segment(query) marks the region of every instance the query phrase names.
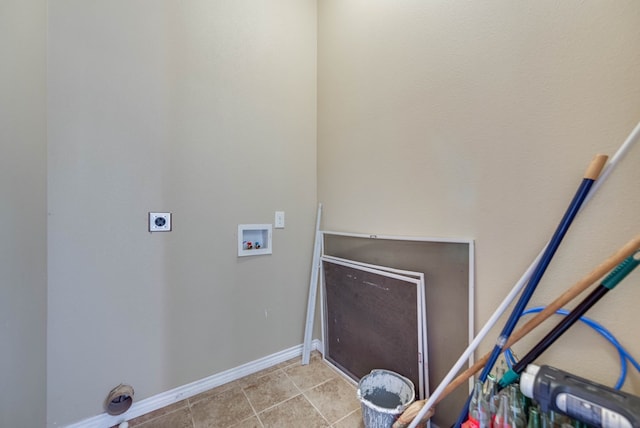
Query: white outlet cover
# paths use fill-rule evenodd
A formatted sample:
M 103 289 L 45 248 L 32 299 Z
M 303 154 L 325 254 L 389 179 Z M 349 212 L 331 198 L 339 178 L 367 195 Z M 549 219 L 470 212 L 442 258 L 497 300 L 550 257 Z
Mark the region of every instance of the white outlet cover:
M 274 227 L 277 228 L 284 228 L 285 226 L 285 212 L 283 211 L 276 211 L 275 214 Z
M 149 232 L 167 232 L 172 230 L 171 217 L 171 212 L 149 212 L 149 219 L 148 224 Z

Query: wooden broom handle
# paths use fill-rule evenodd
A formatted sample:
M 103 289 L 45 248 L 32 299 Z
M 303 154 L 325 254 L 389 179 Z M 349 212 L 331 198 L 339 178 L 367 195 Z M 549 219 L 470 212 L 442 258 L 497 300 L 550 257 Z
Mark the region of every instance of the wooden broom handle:
M 622 247 L 583 278 L 568 289 L 542 311 L 517 330 L 510 336 L 503 349 L 507 349 L 552 315 L 558 310 L 577 296 L 591 285 L 604 276 L 640 248 L 640 234 Z M 459 386 L 484 367 L 491 354 L 487 353 L 475 363 L 455 378 L 443 391 L 436 403 L 438 403 Z M 405 410 L 398 420 L 398 425 L 394 424 L 394 428 L 399 428 L 412 421 L 427 400 L 418 400 Z
M 597 154 L 591 162 L 586 170 L 583 178 L 586 179 L 596 180 L 599 176 L 609 156 L 602 154 Z

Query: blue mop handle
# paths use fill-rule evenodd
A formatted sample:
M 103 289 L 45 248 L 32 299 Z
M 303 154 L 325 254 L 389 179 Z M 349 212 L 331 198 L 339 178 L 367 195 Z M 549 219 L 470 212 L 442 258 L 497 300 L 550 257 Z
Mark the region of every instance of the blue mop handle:
M 502 331 L 490 356 L 479 378 L 483 383 L 495 364 L 503 348 L 522 314 L 555 253 L 588 194 L 590 189 L 603 167 L 607 159 L 607 155 L 597 155 L 590 164 L 576 193 L 542 256 Z M 468 410 L 471 399 L 471 394 L 467 400 L 454 427 L 459 428 L 468 416 Z

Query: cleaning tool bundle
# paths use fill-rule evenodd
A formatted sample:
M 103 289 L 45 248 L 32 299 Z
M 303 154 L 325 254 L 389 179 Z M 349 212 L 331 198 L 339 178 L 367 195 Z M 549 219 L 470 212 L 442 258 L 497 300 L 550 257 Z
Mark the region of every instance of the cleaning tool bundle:
M 603 280 L 601 284 L 597 287 L 573 310 L 529 352 L 503 376 L 499 383 L 500 389 L 516 381 L 525 368 L 543 353 L 547 349 L 585 313 L 607 293 L 615 287 L 630 273 L 640 264 L 640 251 L 638 251 L 626 259 Z
M 510 347 L 571 301 L 580 294 L 630 256 L 635 253 L 640 249 L 640 234 L 632 239 L 585 276 L 564 292 L 542 310 L 538 311 L 537 315 L 513 332 L 506 344 L 505 349 Z M 456 388 L 466 381 L 483 367 L 491 353 L 487 353 L 452 381 L 443 392 L 443 396 L 447 395 Z
M 393 428 L 414 428 L 432 413 L 434 405 L 442 399 L 456 387 L 450 387 L 450 383 L 465 364 L 484 338 L 513 301 L 527 281 L 531 278 L 533 272 L 546 250 L 546 246 L 526 270 L 510 292 L 501 303 L 456 362 L 427 400 L 419 400 L 413 403 L 400 417 L 394 424 Z M 605 167 L 583 202 L 583 207 L 603 184 L 608 177 L 640 138 L 640 123 L 638 123 Z M 604 272 L 611 270 L 612 266 Z M 471 374 L 478 370 L 477 367 Z M 540 312 L 540 316 L 546 315 Z
M 597 155 L 590 164 L 576 193 L 548 245 L 532 276 L 517 302 L 503 329 L 483 370 L 480 375 L 479 380 L 484 382 L 492 369 L 509 337 L 513 331 L 518 321 L 558 248 L 586 197 L 591 187 L 599 175 L 607 159 L 606 155 Z M 460 426 L 466 420 L 471 396 L 469 396 L 456 423 L 456 428 Z

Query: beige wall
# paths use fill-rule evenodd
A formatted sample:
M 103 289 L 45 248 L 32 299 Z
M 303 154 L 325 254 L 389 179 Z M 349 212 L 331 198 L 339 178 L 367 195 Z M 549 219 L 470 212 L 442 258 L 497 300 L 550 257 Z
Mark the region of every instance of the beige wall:
M 46 220 L 46 68 L 45 60 L 46 36 L 46 2 L 42 0 L 7 0 L 0 4 L 0 137 L 0 267 L 0 395 L 0 426 L 21 428 L 44 426 L 46 403 Z
M 323 0 L 319 2 L 318 72 L 318 198 L 323 202 L 325 229 L 394 235 L 467 237 L 475 239 L 477 252 L 476 322 L 479 330 L 552 234 L 578 186 L 585 168 L 597 152 L 613 154 L 640 119 L 640 3 L 584 1 L 490 2 L 447 1 Z M 638 233 L 640 162 L 640 147 L 634 148 L 574 223 L 530 303 L 546 304 Z M 578 325 L 540 360 L 611 385 L 616 382 L 619 364 L 618 355 L 602 338 Z M 640 343 L 637 334 L 640 272 L 636 272 L 589 313 L 608 327 L 635 356 L 640 356 Z M 640 375 L 633 371 L 624 389 L 640 395 Z M 494 331 L 481 347 L 489 351 L 499 331 Z
M 324 202 L 324 228 L 357 232 L 472 237 L 477 243 L 477 324 L 483 324 L 553 231 L 591 157 L 597 152 L 613 153 L 640 118 L 640 7 L 634 2 L 533 2 L 525 5 L 510 3 L 320 0 L 317 33 L 315 1 L 282 0 L 264 5 L 250 1 L 85 2 L 74 0 L 49 2 L 49 50 L 46 54 L 46 3 L 4 0 L 0 15 L 0 51 L 6 60 L 0 70 L 1 215 L 0 264 L 0 338 L 5 345 L 0 362 L 4 392 L 0 394 L 0 426 L 43 426 L 47 385 L 48 426 L 58 426 L 98 414 L 107 391 L 121 381 L 133 384 L 137 400 L 301 343 L 316 199 Z M 531 304 L 546 303 L 637 233 L 640 148 L 635 147 L 573 226 Z M 618 373 L 617 356 L 604 341 L 579 325 L 541 359 L 612 385 Z M 609 327 L 635 356 L 640 354 L 635 328 L 638 273 L 634 274 L 589 314 Z M 274 255 L 240 259 L 235 256 L 235 230 L 237 223 L 272 222 L 275 209 L 287 211 L 287 229 L 274 231 Z M 146 211 L 165 210 L 174 212 L 174 232 L 150 235 L 146 230 Z M 46 135 L 45 60 L 49 58 L 49 129 Z M 634 372 L 625 389 L 640 395 L 640 377 Z M 316 133 L 316 69 L 318 74 L 318 128 Z M 48 339 L 48 383 L 45 377 L 45 344 Z M 316 197 L 316 135 L 318 139 L 318 176 Z M 45 325 L 48 274 L 48 338 Z M 45 223 L 48 178 L 49 224 Z
M 110 389 L 122 382 L 134 385 L 136 401 L 302 343 L 316 204 L 316 1 L 282 0 L 267 3 L 252 1 L 100 1 L 64 0 L 49 3 L 49 274 L 48 426 L 58 426 L 102 413 L 102 403 Z M 286 211 L 286 229 L 273 231 L 273 255 L 237 258 L 236 235 L 238 223 L 273 223 L 275 209 Z M 148 234 L 147 211 L 172 211 L 173 232 Z

